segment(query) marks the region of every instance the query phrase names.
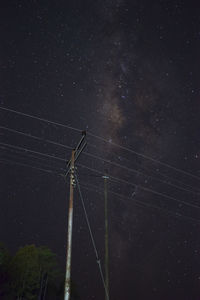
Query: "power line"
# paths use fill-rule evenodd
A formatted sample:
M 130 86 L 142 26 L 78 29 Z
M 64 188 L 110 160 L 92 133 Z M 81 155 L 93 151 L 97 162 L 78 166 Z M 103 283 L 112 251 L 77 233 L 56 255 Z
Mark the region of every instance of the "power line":
M 132 162 L 129 160 L 123 157 L 123 159 L 127 160 L 127 161 L 132 163 L 136 165 L 138 167 L 143 169 L 143 170 L 148 172 L 149 171 L 158 176 L 161 176 L 167 179 L 168 180 L 170 180 L 170 182 L 167 182 L 171 184 L 171 181 L 173 181 L 182 185 L 183 186 L 188 187 L 186 188 L 190 188 L 193 189 L 189 191 L 194 192 L 198 194 L 200 193 L 200 189 L 197 188 L 188 184 L 186 184 L 179 180 L 175 178 L 173 178 L 165 174 L 158 169 L 156 169 L 156 171 L 151 169 L 150 171 L 146 166 L 145 168 L 145 166 L 138 163 L 134 161 L 135 162 Z
M 109 175 L 110 179 L 112 179 L 115 181 L 121 182 L 138 188 L 147 192 L 150 192 L 162 197 L 179 202 L 192 207 L 199 208 L 200 208 L 200 207 L 194 204 L 192 204 L 182 200 L 179 200 L 175 198 L 162 193 L 146 187 L 144 187 L 141 185 L 135 184 L 122 179 L 117 178 L 113 176 Z M 46 154 L 36 151 L 32 151 L 32 150 L 21 147 L 8 144 L 0 142 L 0 145 L 8 146 L 9 147 L 27 151 L 28 152 L 35 153 L 41 155 L 45 157 L 56 159 L 60 161 L 66 162 L 66 160 L 62 158 L 59 157 Z M 76 164 L 82 167 L 102 175 L 104 174 L 102 172 L 91 168 L 81 164 Z
M 3 164 L 19 165 L 20 166 L 26 167 L 44 172 L 54 175 L 56 175 L 64 177 L 64 174 L 60 173 L 47 169 L 37 167 L 22 163 L 16 162 L 6 159 L 0 159 L 0 163 Z M 190 217 L 186 216 L 182 214 L 173 212 L 169 210 L 161 208 L 157 206 L 153 205 L 140 201 L 134 200 L 135 205 L 142 207 L 146 206 L 152 208 L 162 211 L 169 212 L 167 213 L 172 214 L 177 217 L 181 217 L 190 220 L 200 222 L 200 220 Z M 96 192 L 103 193 L 103 190 L 101 189 L 97 186 L 86 183 L 81 183 L 81 184 L 83 187 L 85 189 Z M 108 190 L 109 192 L 110 193 L 121 198 L 133 201 L 133 198 L 128 197 L 118 193 Z M 87 187 L 90 186 L 91 188 Z
M 60 161 L 62 161 L 66 163 L 66 160 L 62 158 L 55 156 L 51 156 L 53 155 L 46 154 L 36 151 L 31 150 L 23 147 L 11 145 L 11 144 L 4 143 L 0 142 L 0 146 L 1 145 L 9 147 L 16 149 L 21 150 L 32 153 L 44 156 L 45 157 L 56 159 Z
M 200 194 L 200 193 L 195 192 L 184 188 L 176 185 L 172 183 L 167 182 L 163 180 L 162 180 L 150 175 L 148 175 L 140 171 L 136 170 L 133 169 L 125 166 L 123 166 L 115 162 L 111 162 L 111 161 L 100 157 L 89 153 L 88 152 L 84 152 L 85 155 L 89 156 L 102 161 L 110 164 L 125 170 L 130 172 L 137 173 L 135 174 L 146 176 L 146 177 L 157 181 L 168 185 L 184 191 L 195 194 Z
M 36 116 L 21 112 L 15 110 L 0 106 L 0 109 L 10 112 L 15 113 L 19 115 L 25 116 L 30 118 L 34 119 L 51 124 L 65 128 L 76 131 L 77 132 L 81 133 L 82 131 L 82 130 L 75 128 L 71 126 L 65 125 L 57 122 L 51 121 L 47 119 L 38 117 Z
M 175 167 L 168 164 L 160 161 L 148 156 L 131 149 L 120 145 L 106 139 L 90 133 L 89 131 L 88 134 L 89 135 L 104 142 L 109 143 L 109 144 L 119 148 L 127 151 L 141 157 L 164 166 L 174 170 L 176 171 L 192 177 L 198 180 L 200 180 L 200 177 L 199 177 L 188 172 Z
M 84 211 L 85 217 L 89 232 L 91 239 L 95 254 L 97 263 L 99 267 L 100 275 L 102 279 L 103 284 L 106 295 L 107 300 L 109 300 L 109 297 L 105 282 L 102 270 L 101 262 L 98 254 L 97 249 L 94 238 L 91 228 L 91 227 L 88 216 L 84 200 L 82 194 L 78 178 L 76 173 L 75 171 L 75 176 L 77 184 L 80 197 L 82 205 Z
M 128 171 L 133 172 L 137 174 L 146 176 L 146 177 L 160 182 L 171 186 L 184 191 L 195 194 L 199 194 L 200 192 L 199 190 L 199 193 L 176 185 L 157 178 L 153 176 L 149 175 L 146 174 L 140 171 L 132 169 L 127 167 L 103 158 L 99 156 L 94 155 L 87 152 L 83 152 L 84 155 L 97 159 L 110 164 Z M 8 131 L 32 138 L 40 141 L 47 142 L 54 145 L 64 147 L 64 148 L 72 150 L 72 147 L 56 142 L 53 141 L 48 139 L 44 139 L 27 133 L 9 128 L 4 126 L 0 126 L 0 128 L 1 128 Z M 189 186 L 192 188 L 194 187 Z
M 147 192 L 150 192 L 157 195 L 165 198 L 168 199 L 185 204 L 185 205 L 193 207 L 200 209 L 200 207 L 198 205 L 192 204 L 182 200 L 177 199 L 173 197 L 167 195 L 160 192 L 155 191 L 155 190 L 132 183 L 122 179 L 117 178 L 113 176 L 109 175 L 110 180 L 115 182 L 116 181 L 126 184 L 127 184 L 136 188 L 136 187 Z M 83 168 L 85 168 L 89 170 L 97 173 L 103 175 L 103 173 L 102 172 L 86 166 L 81 164 L 76 164 L 79 166 Z
M 38 170 L 49 173 L 54 174 L 61 176 L 63 175 L 61 174 L 60 174 L 51 170 L 46 169 L 33 166 L 30 166 L 32 165 L 16 162 L 14 162 L 10 160 L 6 159 L 0 159 L 0 163 L 5 164 L 10 164 L 17 165 L 25 167 L 27 167 Z
M 1 126 L 0 127 L 1 128 L 5 130 L 9 131 L 13 133 L 15 133 L 31 138 L 44 142 L 47 142 L 54 145 L 58 146 L 62 146 L 66 148 L 67 149 L 72 150 L 73 148 L 69 146 L 58 143 L 48 139 L 41 138 L 37 136 L 22 132 L 23 131 L 18 131 L 7 127 Z
M 200 220 L 192 217 L 186 216 L 180 213 L 176 212 L 166 209 L 162 208 L 158 206 L 154 205 L 141 201 L 134 200 L 133 198 L 125 196 L 121 194 L 108 190 L 109 193 L 114 195 L 120 198 L 133 201 L 135 205 L 143 208 L 146 207 L 155 209 L 161 211 L 166 212 L 176 217 L 181 217 L 186 219 L 192 221 L 200 222 Z M 98 186 L 82 182 L 81 185 L 84 189 L 104 194 L 104 190 L 99 188 Z
M 200 180 L 200 177 L 199 177 L 188 172 L 175 167 L 168 164 L 155 159 L 144 154 L 138 152 L 132 149 L 125 147 L 101 137 L 89 132 L 88 131 L 88 135 L 99 140 L 119 148 L 127 151 L 134 154 L 139 156 L 143 158 L 159 164 L 181 173 L 185 175 L 190 176 L 198 180 Z M 28 114 L 20 112 L 15 110 L 0 106 L 0 109 L 14 113 L 28 117 L 51 124 L 76 131 L 80 133 L 82 130 L 75 128 L 71 126 L 66 125 L 56 122 L 55 122 L 42 118 Z
M 192 203 L 188 203 L 187 201 L 176 199 L 178 198 L 172 197 L 170 196 L 154 190 L 155 189 L 148 188 L 141 185 L 134 184 L 128 181 L 121 179 L 115 178 L 117 177 L 110 176 L 112 182 L 112 178 L 115 181 L 119 181 L 126 184 L 131 185 L 138 188 L 139 189 L 146 191 L 144 192 L 149 192 L 165 198 L 168 199 L 172 200 L 179 203 L 185 204 L 185 205 L 200 209 L 200 206 L 197 205 Z
M 120 155 L 120 159 L 119 156 L 113 153 L 112 152 L 112 157 L 113 155 L 118 158 L 117 159 L 121 161 L 121 160 L 125 160 L 130 164 L 136 165 L 138 168 L 143 169 L 143 171 L 148 171 L 147 176 L 149 172 L 150 172 L 157 176 L 161 176 L 170 181 L 170 182 L 167 183 L 171 183 L 171 181 L 181 184 L 181 185 L 192 189 L 191 191 L 193 192 L 200 193 L 200 189 L 199 189 L 195 187 L 185 183 L 180 180 L 177 179 L 165 174 L 166 173 L 161 172 L 159 168 L 156 168 L 156 172 L 154 169 L 151 168 L 149 171 L 149 168 L 144 166 L 144 164 L 139 163 L 126 158 L 125 157 Z M 93 146 L 92 145 L 88 143 L 89 146 Z M 158 177 L 153 177 L 156 178 Z M 192 191 L 193 190 L 195 191 Z
M 110 179 L 114 179 L 110 181 L 116 181 L 121 182 L 128 185 L 136 187 L 147 192 L 150 192 L 162 197 L 178 202 L 182 203 L 189 206 L 197 208 L 200 208 L 200 207 L 194 204 L 192 204 L 182 200 L 179 200 L 175 198 L 162 193 L 146 187 L 144 187 L 141 185 L 135 184 L 125 180 L 109 175 Z M 21 147 L 8 144 L 0 142 L 0 145 L 2 145 L 17 149 L 23 150 L 28 152 L 35 153 L 41 155 L 45 157 L 56 159 L 60 161 L 66 162 L 66 160 L 62 158 L 59 157 L 46 154 L 36 151 L 32 151 L 32 150 Z M 83 168 L 85 168 L 92 171 L 102 175 L 104 174 L 100 171 L 91 168 L 81 164 L 76 164 Z
M 5 151 L 9 150 L 10 152 L 11 153 L 7 152 L 3 154 L 6 155 L 13 156 L 17 156 L 20 155 L 19 159 L 29 159 L 30 162 L 33 163 L 37 162 L 37 163 L 39 162 L 35 160 L 31 161 L 30 160 L 30 158 L 35 158 L 33 159 L 41 160 L 43 162 L 48 163 L 46 159 L 46 157 L 39 157 L 33 154 L 21 152 L 20 150 L 12 149 L 10 149 L 0 145 L 0 150 L 7 150 Z M 64 173 L 65 169 L 63 168 L 59 168 L 60 171 L 61 169 Z M 48 165 L 44 165 L 44 167 L 49 167 L 49 163 Z

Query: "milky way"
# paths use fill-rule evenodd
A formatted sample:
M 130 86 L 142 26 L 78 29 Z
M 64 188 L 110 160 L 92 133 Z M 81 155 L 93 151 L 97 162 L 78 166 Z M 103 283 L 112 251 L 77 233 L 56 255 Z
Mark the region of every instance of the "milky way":
M 1 28 L 0 64 L 1 70 L 0 99 L 1 105 L 88 131 L 86 152 L 111 161 L 116 165 L 81 154 L 78 162 L 94 170 L 78 167 L 81 183 L 92 184 L 103 190 L 103 181 L 100 173 L 105 173 L 130 183 L 108 180 L 109 190 L 124 196 L 120 197 L 109 193 L 110 285 L 111 299 L 152 299 L 156 300 L 199 299 L 199 228 L 196 222 L 181 217 L 183 216 L 199 219 L 198 209 L 140 188 L 148 188 L 188 203 L 198 204 L 199 196 L 166 184 L 170 183 L 189 189 L 200 184 L 197 180 L 145 158 L 147 156 L 190 172 L 199 175 L 199 77 L 199 52 L 200 46 L 199 9 L 196 3 L 183 1 L 130 1 L 126 0 L 80 1 L 49 1 L 43 4 L 38 1 L 23 1 L 1 4 Z M 3 165 L 1 175 L 3 179 L 0 241 L 4 241 L 13 252 L 21 245 L 33 243 L 50 246 L 58 255 L 63 269 L 65 264 L 68 191 L 63 180 L 31 171 L 25 168 Z M 70 156 L 70 150 L 48 144 L 47 139 L 74 147 L 80 138 L 80 132 L 40 122 L 1 111 L 1 125 L 41 137 L 42 142 L 4 131 L 1 137 L 3 142 L 27 148 L 50 155 L 58 156 L 67 161 Z M 75 207 L 72 273 L 82 299 L 100 299 L 104 297 L 94 256 L 80 204 L 76 193 Z M 88 190 L 82 190 L 102 262 L 104 257 L 104 219 L 103 194 Z M 23 163 L 27 163 L 58 169 L 67 167 L 65 162 L 43 158 L 39 160 L 29 156 L 27 151 L 22 154 L 4 149 L 2 156 Z M 94 135 L 100 136 L 108 142 L 97 139 Z M 133 152 L 120 148 L 116 144 L 134 151 Z M 157 177 L 158 181 L 149 176 Z M 124 169 L 115 164 L 120 164 Z

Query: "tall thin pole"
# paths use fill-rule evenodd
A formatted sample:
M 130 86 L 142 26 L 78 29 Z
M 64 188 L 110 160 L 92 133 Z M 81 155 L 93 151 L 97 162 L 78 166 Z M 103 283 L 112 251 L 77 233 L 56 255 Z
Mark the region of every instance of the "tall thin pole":
M 46 296 L 47 287 L 48 281 L 48 274 L 47 274 L 45 282 L 45 286 L 44 291 L 43 300 L 45 300 Z
M 75 181 L 74 174 L 74 164 L 75 150 L 72 151 L 72 152 L 70 168 L 70 197 L 69 202 L 68 221 L 68 227 L 67 246 L 67 251 L 66 270 L 65 282 L 64 295 L 64 300 L 70 300 L 70 291 L 71 271 L 71 260 L 72 240 L 72 235 L 73 215 L 73 194 Z
M 107 181 L 109 177 L 106 174 L 103 176 L 104 180 L 104 204 L 105 222 L 105 284 L 107 292 L 108 296 L 109 294 L 109 254 L 108 237 L 108 198 L 107 185 Z M 107 295 L 105 295 L 105 299 L 107 300 Z

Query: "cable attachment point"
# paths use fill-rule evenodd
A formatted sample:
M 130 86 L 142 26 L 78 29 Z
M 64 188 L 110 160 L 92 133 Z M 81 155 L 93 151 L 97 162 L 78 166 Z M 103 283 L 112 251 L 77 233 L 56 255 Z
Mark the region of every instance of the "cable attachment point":
M 72 179 L 72 185 L 75 189 L 76 185 L 75 179 Z
M 71 183 L 74 188 L 76 186 L 75 173 L 75 167 L 74 166 L 70 168 L 70 171 Z
M 86 130 L 83 130 L 82 132 L 82 136 L 86 136 Z
M 71 172 L 74 172 L 75 167 L 73 166 L 71 166 L 70 169 Z

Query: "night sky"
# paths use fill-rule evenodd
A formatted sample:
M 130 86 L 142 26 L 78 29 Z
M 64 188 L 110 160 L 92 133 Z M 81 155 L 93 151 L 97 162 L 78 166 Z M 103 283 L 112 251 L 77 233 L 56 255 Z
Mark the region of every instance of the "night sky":
M 108 182 L 109 243 L 110 299 L 167 300 L 200 300 L 200 206 L 199 202 L 200 160 L 200 105 L 200 5 L 195 1 L 131 1 L 121 0 L 25 1 L 1 1 L 0 8 L 0 160 L 1 199 L 0 220 L 0 241 L 5 243 L 13 254 L 19 247 L 27 244 L 46 245 L 57 254 L 60 266 L 64 271 L 65 265 L 69 188 L 62 176 L 29 167 L 41 168 L 63 174 L 71 154 L 71 150 L 48 142 L 50 140 L 74 148 L 81 137 L 81 130 L 87 130 L 88 145 L 77 161 L 77 171 L 83 195 L 102 264 L 104 260 L 104 209 L 103 180 L 101 176 L 106 170 L 111 177 Z M 81 299 L 104 299 L 104 291 L 78 193 L 76 188 L 75 196 L 72 262 L 72 279 L 76 286 Z M 79 131 L 53 124 L 2 109 L 2 107 L 73 127 Z M 37 139 L 8 130 L 7 128 L 41 138 Z M 87 155 L 86 152 L 114 163 L 109 163 Z M 44 153 L 47 157 L 34 152 Z

